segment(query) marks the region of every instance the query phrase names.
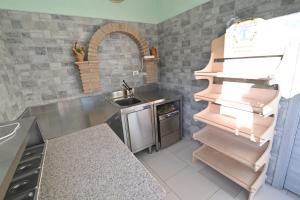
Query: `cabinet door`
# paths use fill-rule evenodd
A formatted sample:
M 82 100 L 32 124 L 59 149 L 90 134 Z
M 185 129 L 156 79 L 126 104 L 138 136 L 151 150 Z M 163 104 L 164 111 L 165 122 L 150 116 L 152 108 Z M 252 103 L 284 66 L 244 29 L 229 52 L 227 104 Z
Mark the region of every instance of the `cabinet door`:
M 130 113 L 127 115 L 128 123 L 129 134 L 131 147 L 132 152 L 136 152 L 144 149 L 154 144 L 153 130 L 152 121 L 152 112 L 151 108 L 147 108 L 142 110 Z

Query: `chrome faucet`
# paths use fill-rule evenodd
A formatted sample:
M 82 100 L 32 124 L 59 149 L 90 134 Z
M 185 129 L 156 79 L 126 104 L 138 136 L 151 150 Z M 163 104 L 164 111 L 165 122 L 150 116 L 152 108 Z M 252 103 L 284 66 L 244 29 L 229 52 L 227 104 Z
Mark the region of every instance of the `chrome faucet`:
M 131 86 L 130 88 L 129 86 L 125 81 L 124 79 L 123 82 L 122 86 L 123 94 L 123 95 L 126 99 L 128 96 L 132 96 L 133 94 Z

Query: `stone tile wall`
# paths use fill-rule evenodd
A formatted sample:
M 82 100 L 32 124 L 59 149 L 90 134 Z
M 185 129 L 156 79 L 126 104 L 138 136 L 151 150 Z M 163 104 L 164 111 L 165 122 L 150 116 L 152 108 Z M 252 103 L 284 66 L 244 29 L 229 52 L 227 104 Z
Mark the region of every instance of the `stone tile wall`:
M 205 80 L 194 80 L 193 71 L 203 69 L 208 63 L 210 56 L 210 49 L 211 41 L 217 37 L 225 33 L 226 23 L 233 17 L 237 16 L 241 18 L 252 16 L 268 19 L 300 11 L 300 0 L 211 0 L 211 1 L 187 11 L 179 15 L 158 24 L 159 48 L 159 54 L 161 59 L 160 66 L 160 86 L 164 88 L 173 89 L 179 91 L 184 95 L 183 112 L 184 133 L 187 137 L 205 125 L 192 119 L 192 115 L 206 107 L 207 102 L 194 102 L 192 94 L 207 87 L 208 82 Z M 268 173 L 268 182 L 272 182 L 272 178 L 276 163 L 276 154 L 279 149 L 278 145 L 274 145 L 272 152 L 272 157 Z M 276 136 L 274 143 L 279 144 L 281 136 Z M 284 103 L 283 99 L 281 102 Z
M 80 80 L 70 49 L 74 41 L 79 40 L 85 46 L 93 33 L 102 25 L 111 21 L 100 19 L 22 12 L 14 11 L 0 10 L 0 121 L 12 120 L 21 113 L 26 106 L 42 104 L 65 98 L 70 98 L 82 95 Z M 205 67 L 210 57 L 210 44 L 213 39 L 224 33 L 226 22 L 232 17 L 237 16 L 241 18 L 251 16 L 261 17 L 266 19 L 300 11 L 300 0 L 212 0 L 157 25 L 138 23 L 128 23 L 144 35 L 151 46 L 159 45 L 160 63 L 160 79 L 161 87 L 180 91 L 184 96 L 184 131 L 187 136 L 201 128 L 203 124 L 193 121 L 192 115 L 205 107 L 205 102 L 195 103 L 192 96 L 193 93 L 207 87 L 207 81 L 195 81 L 193 75 L 193 71 Z M 114 33 L 107 37 L 99 47 L 100 73 L 103 91 L 109 91 L 119 89 L 120 81 L 125 79 L 133 86 L 143 85 L 142 77 L 132 77 L 131 71 L 137 69 L 140 64 L 138 48 L 134 42 L 125 35 Z M 275 137 L 271 161 L 268 173 L 268 182 L 272 182 L 272 176 L 276 162 L 276 157 L 279 147 L 281 135 Z M 284 106 L 284 99 L 280 102 Z
M 17 79 L 17 75 L 15 69 L 11 63 L 10 65 L 10 63 L 13 58 L 7 50 L 4 45 L 4 41 L 0 40 L 0 56 L 1 54 L 0 72 L 0 122 L 10 120 L 8 119 L 13 119 L 20 114 L 20 113 L 24 108 L 23 95 L 22 97 L 21 86 Z M 1 33 L 0 33 L 1 36 L 3 34 Z
M 4 55 L 9 54 L 10 58 L 6 60 L 7 66 L 1 67 L 0 73 L 9 72 L 10 74 L 14 73 L 13 82 L 9 82 L 6 77 L 0 83 L 1 92 L 6 84 L 6 89 L 11 95 L 20 97 L 17 103 L 4 92 L 0 93 L 1 101 L 0 105 L 1 121 L 9 120 L 13 119 L 21 113 L 26 106 L 43 104 L 56 101 L 60 99 L 82 96 L 81 84 L 78 70 L 74 64 L 74 59 L 71 52 L 71 48 L 75 41 L 80 41 L 86 48 L 93 34 L 100 26 L 113 21 L 101 19 L 34 13 L 16 11 L 0 10 L 0 43 L 1 41 L 0 63 L 3 63 Z M 136 87 L 144 84 L 142 75 L 132 77 L 132 70 L 138 70 L 141 66 L 140 55 L 137 45 L 132 39 L 125 35 L 120 33 L 114 33 L 107 36 L 98 49 L 98 54 L 100 61 L 100 76 L 103 89 L 100 93 L 120 89 L 120 84 L 123 79 L 128 81 L 129 85 Z M 146 39 L 150 46 L 157 46 L 158 37 L 157 30 L 157 25 L 141 23 L 128 22 L 128 24 L 141 33 Z M 16 83 L 19 89 L 13 91 Z M 3 68 L 8 69 L 5 72 Z

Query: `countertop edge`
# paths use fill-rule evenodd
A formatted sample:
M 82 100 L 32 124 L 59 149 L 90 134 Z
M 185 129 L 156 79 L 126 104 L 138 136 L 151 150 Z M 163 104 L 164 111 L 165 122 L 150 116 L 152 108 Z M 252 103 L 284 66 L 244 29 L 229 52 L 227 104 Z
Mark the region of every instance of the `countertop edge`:
M 36 123 L 36 118 L 34 117 L 28 117 L 30 118 L 25 118 L 20 120 L 12 121 L 15 122 L 19 122 L 22 127 L 23 120 L 24 121 L 31 120 L 31 122 L 26 122 L 31 124 L 27 126 L 25 130 L 24 129 L 26 135 L 24 138 L 22 143 L 21 143 L 17 152 L 17 154 L 11 163 L 6 174 L 3 179 L 3 180 L 0 184 L 0 199 L 4 199 L 6 192 L 10 184 L 16 169 L 18 164 L 19 164 L 23 151 L 24 153 L 25 148 L 30 136 L 29 133 L 29 131 L 32 127 L 34 123 L 35 121 Z M 19 129 L 16 134 L 21 130 Z M 13 123 L 11 122 L 10 122 L 8 123 Z

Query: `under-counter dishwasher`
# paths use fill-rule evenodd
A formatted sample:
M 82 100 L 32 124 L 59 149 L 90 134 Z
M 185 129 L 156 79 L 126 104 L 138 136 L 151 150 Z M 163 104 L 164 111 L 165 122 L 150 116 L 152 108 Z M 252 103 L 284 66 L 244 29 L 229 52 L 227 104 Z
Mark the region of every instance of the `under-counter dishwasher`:
M 157 106 L 156 109 L 157 116 L 158 142 L 160 148 L 164 148 L 173 144 L 180 140 L 182 136 L 181 125 L 181 102 L 179 101 L 174 101 L 166 103 Z

